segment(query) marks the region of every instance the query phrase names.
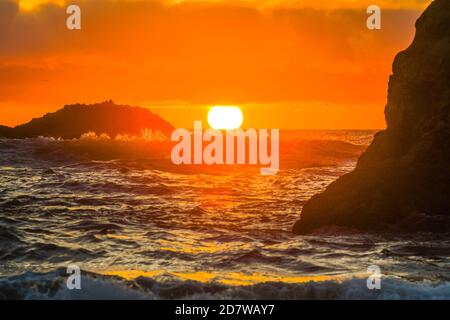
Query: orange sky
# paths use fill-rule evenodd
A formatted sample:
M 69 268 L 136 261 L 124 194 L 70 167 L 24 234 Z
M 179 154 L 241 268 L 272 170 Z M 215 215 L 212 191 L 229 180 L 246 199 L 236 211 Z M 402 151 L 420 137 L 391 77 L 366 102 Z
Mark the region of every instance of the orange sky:
M 191 127 L 194 120 L 205 120 L 208 105 L 240 105 L 244 111 L 244 127 L 289 128 L 330 128 L 342 129 L 383 128 L 388 79 L 395 54 L 410 43 L 414 34 L 414 22 L 429 1 L 413 0 L 391 0 L 377 1 L 347 0 L 235 1 L 231 0 L 199 1 L 88 0 L 72 1 L 82 7 L 82 31 L 68 31 L 65 26 L 65 0 L 1 0 L 0 5 L 0 124 L 13 126 L 58 109 L 63 105 L 77 102 L 90 103 L 112 99 L 117 102 L 149 107 L 178 127 Z M 382 8 L 382 31 L 371 31 L 366 28 L 366 6 L 377 2 Z

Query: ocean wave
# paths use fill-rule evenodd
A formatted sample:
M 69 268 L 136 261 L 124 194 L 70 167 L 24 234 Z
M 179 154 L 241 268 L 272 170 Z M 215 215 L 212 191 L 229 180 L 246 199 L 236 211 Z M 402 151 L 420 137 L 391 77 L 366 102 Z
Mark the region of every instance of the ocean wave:
M 203 282 L 177 279 L 169 275 L 162 279 L 141 276 L 131 280 L 127 280 L 117 276 L 109 276 L 92 273 L 83 273 L 81 279 L 81 290 L 69 290 L 66 285 L 67 275 L 64 269 L 57 269 L 46 273 L 34 273 L 30 272 L 20 275 L 0 278 L 0 299 L 53 299 L 57 300 L 74 299 L 92 300 L 101 299 L 248 299 L 286 299 L 291 300 L 314 299 L 347 299 L 351 300 L 366 299 L 422 299 L 445 300 L 450 299 L 450 282 L 433 283 L 428 281 L 414 282 L 398 278 L 383 278 L 380 290 L 369 290 L 366 285 L 366 279 L 356 277 L 345 280 L 310 281 L 302 283 L 266 282 L 249 285 L 241 285 L 235 286 L 213 281 Z
M 171 149 L 174 145 L 170 141 L 162 140 L 111 138 L 104 136 L 93 136 L 89 135 L 76 139 L 32 138 L 26 139 L 0 139 L 0 151 L 2 155 L 0 165 L 20 165 L 30 167 L 40 167 L 46 175 L 59 174 L 55 167 L 63 166 L 82 167 L 86 169 L 106 169 L 115 170 L 124 175 L 129 174 L 130 170 L 151 168 L 163 171 L 190 173 L 193 168 L 189 166 L 174 166 L 170 160 Z M 282 169 L 334 166 L 343 161 L 351 160 L 356 161 L 357 157 L 365 150 L 366 146 L 346 141 L 334 140 L 314 139 L 308 136 L 307 139 L 292 140 L 281 136 L 280 145 L 280 161 Z M 219 173 L 223 171 L 223 166 L 214 171 L 215 166 L 201 166 L 202 172 Z M 230 171 L 236 167 L 243 168 L 242 166 L 227 166 Z
M 353 168 L 357 153 L 365 148 L 352 142 L 313 137 L 294 139 L 283 145 L 280 174 L 268 177 L 242 170 L 229 174 L 221 168 L 215 171 L 175 170 L 171 167 L 163 168 L 165 159 L 158 160 L 152 142 L 89 137 L 75 140 L 65 140 L 44 138 L 0 141 L 0 297 L 20 299 L 193 299 L 198 298 L 241 299 L 333 299 L 448 298 L 448 236 L 430 234 L 405 236 L 384 234 L 362 234 L 331 228 L 310 236 L 296 236 L 291 233 L 292 223 L 297 219 L 303 203 L 314 194 L 321 192 L 332 181 Z M 374 262 L 386 273 L 381 291 L 367 291 L 364 279 L 354 278 L 323 280 L 322 274 L 339 274 L 352 275 L 363 272 Z M 63 269 L 54 269 L 78 262 L 83 268 L 97 273 L 83 272 L 82 291 L 68 291 L 65 285 L 67 275 Z M 121 270 L 157 270 L 162 273 L 155 277 L 154 272 L 134 273 L 109 272 L 110 268 Z M 303 279 L 305 274 L 321 279 L 313 281 Z

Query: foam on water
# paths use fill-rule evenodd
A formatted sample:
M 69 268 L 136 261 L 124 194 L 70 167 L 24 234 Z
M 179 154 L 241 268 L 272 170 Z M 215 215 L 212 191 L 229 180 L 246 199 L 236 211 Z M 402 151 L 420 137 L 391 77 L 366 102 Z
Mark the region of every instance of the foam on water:
M 426 281 L 418 282 L 412 282 L 390 277 L 383 280 L 382 290 L 368 290 L 366 286 L 366 280 L 356 277 L 341 281 L 334 280 L 324 281 L 310 281 L 302 283 L 270 282 L 259 283 L 251 285 L 240 285 L 232 286 L 214 282 L 185 281 L 174 278 L 169 278 L 162 281 L 158 281 L 151 278 L 141 277 L 131 280 L 126 280 L 121 278 L 101 275 L 90 273 L 83 275 L 81 281 L 83 287 L 79 290 L 68 290 L 66 286 L 66 277 L 63 270 L 55 270 L 45 274 L 26 273 L 20 276 L 5 278 L 0 278 L 0 299 L 7 299 L 104 299 L 137 299 L 141 300 L 170 299 L 287 299 L 375 299 L 383 300 L 390 299 L 449 299 L 450 282 L 435 283 Z
M 331 182 L 354 167 L 357 158 L 375 132 L 345 132 L 283 132 L 281 170 L 277 176 L 261 177 L 256 169 L 239 168 L 179 169 L 170 164 L 167 155 L 168 142 L 90 136 L 74 140 L 48 139 L 0 140 L 0 296 L 31 299 L 94 298 L 164 299 L 175 298 L 286 298 L 291 299 L 322 298 L 450 298 L 449 284 L 450 244 L 448 235 L 415 234 L 411 235 L 344 233 L 340 230 L 331 228 L 309 236 L 296 236 L 291 233 L 292 224 L 298 219 L 303 203 L 313 195 L 321 191 Z M 65 268 L 70 264 L 75 264 L 91 272 L 84 275 L 82 292 L 69 292 L 65 287 Z M 368 266 L 373 264 L 379 265 L 385 277 L 382 290 L 377 293 L 367 290 L 364 279 L 355 275 L 365 274 Z

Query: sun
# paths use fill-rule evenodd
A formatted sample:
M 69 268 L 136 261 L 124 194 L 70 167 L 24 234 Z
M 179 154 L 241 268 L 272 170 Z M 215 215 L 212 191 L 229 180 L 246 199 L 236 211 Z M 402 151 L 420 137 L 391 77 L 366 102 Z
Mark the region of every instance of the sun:
M 236 106 L 215 106 L 210 109 L 208 115 L 208 123 L 213 129 L 220 130 L 228 129 L 231 130 L 235 129 L 240 128 L 243 122 L 243 116 L 242 112 L 240 108 Z

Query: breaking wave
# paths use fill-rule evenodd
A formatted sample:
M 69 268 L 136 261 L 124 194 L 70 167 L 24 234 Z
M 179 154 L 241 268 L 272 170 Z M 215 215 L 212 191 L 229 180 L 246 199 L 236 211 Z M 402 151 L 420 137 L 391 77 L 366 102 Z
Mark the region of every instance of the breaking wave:
M 81 299 L 85 300 L 96 299 L 149 299 L 153 300 L 158 299 L 243 299 L 247 300 L 270 299 L 296 300 L 307 299 L 379 299 L 383 300 L 400 299 L 431 299 L 435 300 L 444 299 L 450 299 L 450 282 L 435 283 L 426 281 L 418 282 L 413 282 L 395 278 L 386 278 L 382 280 L 382 290 L 368 290 L 366 286 L 366 279 L 356 278 L 340 281 L 313 281 L 302 283 L 268 282 L 242 286 L 231 286 L 216 282 L 183 281 L 169 276 L 165 280 L 161 281 L 146 277 L 139 277 L 135 279 L 128 280 L 115 276 L 108 276 L 92 273 L 87 273 L 81 277 L 81 290 L 69 290 L 66 285 L 67 277 L 63 268 L 42 274 L 28 273 L 17 276 L 0 278 L 0 299 Z
M 335 179 L 353 169 L 358 156 L 370 141 L 374 132 L 352 132 L 282 132 L 280 172 L 273 176 L 263 176 L 241 169 L 223 174 L 224 168 L 213 170 L 175 169 L 168 158 L 170 154 L 170 142 L 154 137 L 140 138 L 96 136 L 91 134 L 72 140 L 45 138 L 16 140 L 0 138 L 0 298 L 21 299 L 269 299 L 449 299 L 449 235 L 420 234 L 408 235 L 343 233 L 333 228 L 307 236 L 297 236 L 291 233 L 293 222 L 297 220 L 302 206 L 312 195 L 320 192 Z M 382 290 L 368 291 L 364 277 L 354 276 L 366 273 L 368 265 L 378 264 L 383 272 Z M 66 289 L 66 267 L 74 263 L 84 270 L 81 291 Z
M 163 170 L 174 170 L 170 160 L 171 149 L 174 145 L 166 137 L 156 133 L 149 132 L 139 137 L 131 137 L 122 135 L 112 138 L 106 135 L 98 135 L 89 132 L 78 139 L 61 139 L 44 137 L 24 139 L 0 139 L 0 150 L 2 157 L 0 164 L 6 165 L 11 164 L 19 164 L 37 166 L 73 165 L 80 163 L 90 165 L 89 161 L 115 161 L 134 160 L 137 168 L 153 168 Z M 289 131 L 281 134 L 280 147 L 280 160 L 284 169 L 334 165 L 350 159 L 355 160 L 364 150 L 371 140 L 373 132 L 368 132 L 351 139 L 346 136 L 330 138 L 330 134 L 318 132 Z

